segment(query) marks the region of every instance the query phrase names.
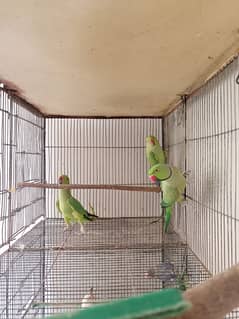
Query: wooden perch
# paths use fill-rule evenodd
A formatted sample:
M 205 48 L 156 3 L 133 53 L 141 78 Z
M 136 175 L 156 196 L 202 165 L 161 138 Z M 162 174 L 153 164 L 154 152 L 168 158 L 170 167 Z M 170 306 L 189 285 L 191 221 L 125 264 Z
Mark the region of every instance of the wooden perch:
M 239 307 L 239 265 L 237 265 L 225 272 L 218 274 L 212 278 L 198 286 L 194 288 L 187 290 L 184 294 L 185 299 L 189 301 L 192 305 L 192 308 L 183 315 L 175 318 L 180 319 L 223 319 L 230 312 L 235 308 Z
M 21 188 L 25 187 L 32 188 L 39 188 L 60 189 L 101 189 L 127 191 L 148 192 L 158 193 L 162 191 L 161 190 L 160 187 L 153 187 L 135 186 L 115 185 L 94 184 L 89 185 L 87 184 L 46 184 L 42 183 L 22 182 L 24 183 L 19 183 L 17 184 L 17 188 Z

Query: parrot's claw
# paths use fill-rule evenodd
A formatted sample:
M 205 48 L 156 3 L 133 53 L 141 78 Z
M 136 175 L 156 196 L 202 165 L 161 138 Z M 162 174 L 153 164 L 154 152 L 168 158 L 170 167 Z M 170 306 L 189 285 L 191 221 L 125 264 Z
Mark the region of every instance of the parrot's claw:
M 85 231 L 84 233 L 80 231 L 81 232 L 75 231 L 74 230 L 74 234 L 79 235 L 85 234 Z
M 80 231 L 74 231 L 74 234 L 81 235 L 86 233 L 86 232 L 82 224 L 80 224 Z
M 188 200 L 183 200 L 181 203 L 181 207 L 183 208 L 187 206 L 188 202 Z
M 191 174 L 191 170 L 190 170 L 183 172 L 183 175 L 185 178 Z
M 72 230 L 71 225 L 66 225 L 63 230 L 64 232 L 69 231 L 71 231 Z

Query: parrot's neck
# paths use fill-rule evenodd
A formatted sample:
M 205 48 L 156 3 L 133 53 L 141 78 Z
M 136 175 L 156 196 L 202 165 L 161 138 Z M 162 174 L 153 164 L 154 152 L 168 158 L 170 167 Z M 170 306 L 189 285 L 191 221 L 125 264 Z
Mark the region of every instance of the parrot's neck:
M 155 147 L 157 145 L 148 144 L 146 147 L 147 150 L 152 151 Z
M 60 197 L 63 199 L 68 199 L 71 195 L 71 191 L 67 189 L 60 189 Z

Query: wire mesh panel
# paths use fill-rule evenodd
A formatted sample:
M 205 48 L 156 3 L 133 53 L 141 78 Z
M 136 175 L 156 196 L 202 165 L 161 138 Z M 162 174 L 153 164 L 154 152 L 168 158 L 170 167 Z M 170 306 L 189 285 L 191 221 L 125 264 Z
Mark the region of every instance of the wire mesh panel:
M 15 192 L 9 192 L 15 189 L 18 182 L 29 181 L 43 181 L 44 171 L 44 119 L 40 116 L 32 113 L 26 110 L 10 95 L 4 91 L 0 90 L 0 161 L 0 169 L 1 191 L 0 195 L 1 205 L 1 212 L 0 227 L 1 231 L 0 242 L 0 247 L 14 239 L 18 233 L 22 231 L 39 217 L 44 215 L 43 207 L 44 199 L 44 191 L 36 189 L 20 189 Z
M 229 192 L 236 192 L 236 174 L 228 174 L 228 182 L 226 178 L 226 168 L 236 169 L 236 119 L 233 127 L 233 116 L 229 119 L 224 110 L 227 100 L 217 106 L 214 95 L 227 94 L 231 97 L 229 111 L 235 108 L 234 102 L 238 97 L 237 86 L 233 91 L 227 82 L 234 83 L 235 71 L 235 62 L 221 74 L 164 120 L 165 143 L 169 162 L 185 171 L 189 171 L 186 205 L 176 206 L 173 220 L 174 230 L 163 236 L 162 219 L 157 223 L 154 218 L 160 215 L 160 195 L 155 193 L 124 192 L 108 190 L 81 190 L 72 192 L 87 208 L 90 201 L 100 218 L 85 225 L 85 233 L 81 233 L 79 224 L 65 230 L 64 221 L 55 208 L 58 190 L 46 190 L 46 203 L 45 192 L 39 189 L 27 188 L 9 192 L 20 181 L 46 181 L 55 184 L 60 174 L 69 174 L 72 183 L 93 184 L 149 185 L 145 152 L 145 136 L 152 135 L 162 138 L 161 119 L 46 119 L 46 146 L 44 155 L 44 119 L 40 116 L 27 111 L 6 93 L 1 93 L 3 110 L 0 114 L 3 129 L 1 133 L 1 163 L 2 202 L 8 209 L 1 212 L 3 232 L 1 246 L 6 250 L 0 258 L 0 317 L 5 319 L 22 318 L 40 318 L 81 307 L 83 298 L 93 287 L 94 297 L 93 303 L 100 303 L 167 287 L 179 287 L 183 283 L 187 288 L 196 285 L 217 272 L 236 262 L 236 240 L 237 220 L 232 203 L 236 206 L 236 197 Z M 44 176 L 44 159 L 46 159 L 46 176 Z M 208 115 L 214 109 L 215 117 Z M 43 219 L 45 211 L 45 203 L 47 219 Z M 224 123 L 229 120 L 232 126 Z
M 66 119 L 47 119 L 46 126 L 46 178 L 48 182 L 57 182 L 58 176 L 64 173 L 68 175 L 73 183 L 94 184 L 146 185 L 150 185 L 147 175 L 147 166 L 145 152 L 145 137 L 151 134 L 156 135 L 161 142 L 162 134 L 161 119 Z M 107 190 L 81 190 L 73 192 L 77 196 L 82 199 L 84 205 L 88 208 L 89 201 L 94 206 L 97 213 L 101 217 L 120 217 L 159 216 L 160 212 L 159 195 L 151 193 L 118 192 Z M 47 215 L 50 217 L 60 217 L 57 212 L 55 206 L 57 191 L 47 190 Z
M 54 313 L 66 310 L 65 303 L 71 308 L 71 303 L 75 304 L 80 302 L 82 298 L 89 290 L 91 285 L 96 288 L 98 301 L 116 298 L 125 297 L 133 293 L 130 285 L 129 276 L 134 273 L 134 267 L 144 268 L 143 264 L 134 261 L 135 254 L 133 248 L 140 253 L 140 249 L 148 249 L 148 247 L 158 247 L 162 241 L 160 224 L 150 226 L 148 217 L 160 216 L 160 195 L 151 193 L 118 192 L 109 190 L 80 190 L 72 193 L 88 208 L 88 203 L 92 204 L 101 219 L 97 222 L 89 223 L 85 226 L 86 234 L 82 235 L 77 225 L 72 231 L 67 242 L 63 244 L 63 254 L 54 266 L 46 282 L 45 301 L 49 304 L 57 304 L 49 308 L 45 313 Z M 161 119 L 47 119 L 46 128 L 46 176 L 47 182 L 57 182 L 58 177 L 63 173 L 69 175 L 72 183 L 93 184 L 116 184 L 136 186 L 145 185 L 150 185 L 147 175 L 147 166 L 145 152 L 145 137 L 151 134 L 156 135 L 161 141 L 162 135 Z M 46 245 L 60 245 L 64 240 L 65 236 L 62 219 L 58 220 L 60 216 L 56 210 L 55 203 L 59 193 L 55 190 L 47 190 L 47 206 L 48 226 L 52 228 L 52 234 L 46 235 Z M 151 288 L 140 288 L 140 276 L 135 285 L 135 292 L 139 293 Z M 51 263 L 56 253 L 48 255 L 47 263 Z M 69 264 L 74 265 L 70 275 L 68 274 Z M 60 291 L 65 291 L 65 302 L 62 295 Z M 156 258 L 160 258 L 160 254 L 156 251 Z M 77 278 L 73 285 L 72 278 Z M 55 278 L 59 278 L 57 285 Z M 160 283 L 155 285 L 160 288 Z
M 181 169 L 181 171 L 186 173 L 187 168 L 186 165 L 186 155 L 185 124 L 186 115 L 185 108 L 182 103 L 176 110 L 164 119 L 164 133 L 165 149 L 167 156 L 167 161 L 172 165 Z M 174 209 L 174 213 L 172 219 L 174 230 L 178 232 L 183 240 L 186 240 L 186 230 L 187 218 L 185 206 L 184 204 L 176 204 Z
M 28 111 L 23 103 L 17 100 L 1 88 L 0 93 L 0 202 L 1 208 L 0 217 L 0 316 L 2 318 L 21 318 L 26 310 L 29 301 L 34 294 L 42 279 L 42 271 L 41 262 L 42 252 L 38 252 L 30 256 L 24 252 L 24 245 L 21 246 L 19 252 L 12 252 L 13 243 L 32 227 L 34 223 L 39 222 L 45 213 L 44 208 L 45 199 L 43 190 L 37 189 L 16 189 L 17 183 L 25 181 L 44 181 L 44 118 L 39 114 Z M 42 246 L 40 240 L 38 245 Z
M 8 222 L 10 206 L 9 205 L 9 193 L 8 191 L 11 186 L 10 176 L 10 154 L 11 156 L 10 148 L 10 144 L 12 144 L 12 138 L 10 132 L 10 117 L 9 115 L 12 109 L 11 102 L 7 94 L 0 90 L 0 122 L 1 128 L 0 126 L 1 145 L 0 143 L 1 150 L 0 154 L 1 158 L 0 167 L 1 189 L 1 194 L 0 198 L 1 204 L 1 216 L 0 225 L 1 229 L 0 236 L 0 245 L 1 247 L 8 242 L 9 234 Z
M 122 219 L 102 219 L 88 225 L 87 234 L 79 234 L 79 228 L 76 224 L 70 231 L 63 231 L 64 223 L 61 219 L 47 219 L 44 228 L 43 221 L 12 246 L 12 257 L 16 259 L 12 264 L 16 272 L 10 285 L 19 287 L 24 293 L 22 299 L 16 299 L 12 306 L 14 315 L 9 318 L 41 318 L 48 315 L 70 311 L 81 308 L 84 296 L 89 293 L 90 288 L 93 287 L 94 297 L 91 304 L 102 303 L 167 287 L 178 287 L 178 279 L 185 270 L 187 275 L 186 282 L 187 287 L 193 286 L 210 277 L 210 275 L 195 255 L 180 239 L 174 232 L 170 233 L 162 244 L 162 223 L 151 223 L 154 218 L 129 218 Z M 32 282 L 38 280 L 37 275 L 40 268 L 38 256 L 44 251 L 44 279 L 39 287 Z M 43 243 L 42 233 L 45 234 Z
M 92 203 L 101 219 L 85 225 L 86 234 L 81 234 L 79 225 L 75 225 L 72 229 L 64 231 L 64 222 L 57 213 L 55 205 L 58 191 L 54 190 L 47 190 L 47 215 L 45 245 L 45 265 L 50 269 L 46 271 L 44 294 L 45 306 L 37 305 L 40 309 L 44 309 L 46 315 L 75 309 L 81 307 L 83 297 L 93 288 L 95 297 L 94 302 L 99 303 L 114 299 L 135 295 L 165 287 L 174 287 L 178 285 L 178 276 L 186 272 L 188 285 L 192 286 L 211 276 L 195 256 L 174 232 L 162 238 L 162 222 L 152 223 L 160 214 L 160 195 L 147 193 L 121 192 L 101 190 L 84 190 L 72 192 L 88 209 L 88 202 Z M 145 136 L 150 135 L 156 135 L 162 144 L 161 119 L 111 119 L 107 120 L 77 119 L 48 119 L 46 130 L 46 176 L 47 182 L 56 182 L 59 175 L 64 173 L 69 175 L 72 183 L 95 184 L 149 185 L 145 152 Z
M 239 116 L 238 106 L 239 96 L 239 87 L 235 81 L 238 71 L 238 60 L 236 60 L 202 89 L 198 96 L 192 97 L 188 102 L 188 137 L 187 162 L 189 169 L 194 170 L 194 179 L 196 183 L 189 185 L 188 194 L 194 199 L 190 202 L 193 209 L 191 215 L 188 215 L 188 222 L 195 230 L 195 221 L 197 224 L 198 234 L 197 238 L 191 236 L 190 241 L 194 250 L 201 255 L 200 257 L 211 271 L 213 273 L 221 271 L 225 269 L 239 261 L 239 247 L 237 244 L 238 240 L 239 220 L 238 209 L 239 205 L 237 193 L 238 176 L 239 172 L 237 167 Z M 195 241 L 202 241 L 202 237 L 204 244 L 199 246 Z M 199 208 L 201 213 L 198 214 Z
M 239 206 L 237 193 L 239 177 L 238 162 L 239 102 L 239 85 L 235 82 L 239 71 L 237 58 L 206 85 L 193 95 L 174 112 L 165 119 L 165 134 L 167 138 L 167 146 L 171 163 L 189 171 L 187 190 L 187 205 L 185 218 L 180 217 L 180 211 L 175 210 L 174 228 L 182 237 L 187 239 L 187 243 L 202 261 L 210 272 L 214 274 L 222 271 L 239 262 L 239 248 L 238 244 L 239 222 L 238 210 Z M 173 120 L 180 118 L 179 111 L 184 111 L 182 125 L 176 126 Z M 180 163 L 181 157 L 185 159 L 185 168 Z M 229 316 L 235 318 L 239 315 L 235 312 Z

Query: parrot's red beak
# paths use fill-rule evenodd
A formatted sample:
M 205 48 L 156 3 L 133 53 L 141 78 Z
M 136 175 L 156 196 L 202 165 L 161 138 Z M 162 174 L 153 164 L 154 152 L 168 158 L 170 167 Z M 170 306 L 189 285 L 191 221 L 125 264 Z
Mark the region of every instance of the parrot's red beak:
M 59 185 L 60 184 L 63 184 L 63 177 L 61 175 L 58 180 Z
M 156 183 L 157 181 L 157 177 L 153 175 L 149 176 L 149 178 L 152 183 Z
M 155 145 L 155 143 L 154 139 L 151 138 L 151 144 L 154 145 Z

